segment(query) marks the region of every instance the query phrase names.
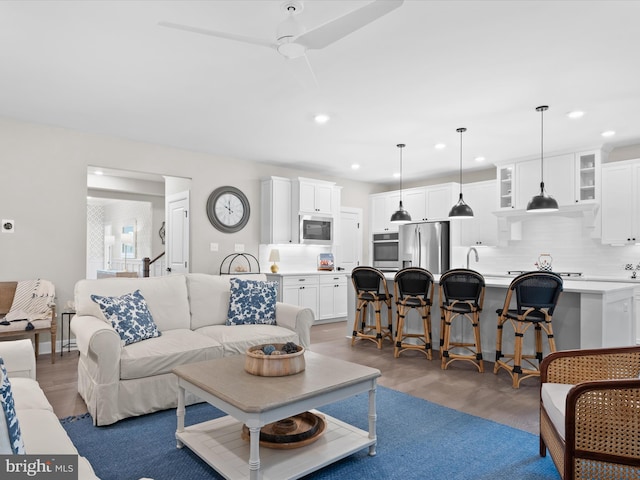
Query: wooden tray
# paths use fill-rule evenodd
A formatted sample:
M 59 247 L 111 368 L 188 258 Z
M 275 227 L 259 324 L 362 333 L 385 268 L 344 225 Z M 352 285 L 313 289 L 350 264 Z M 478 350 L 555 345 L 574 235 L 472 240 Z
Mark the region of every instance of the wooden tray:
M 280 449 L 290 449 L 302 447 L 310 444 L 314 442 L 323 434 L 326 429 L 326 421 L 323 416 L 309 412 L 306 412 L 263 426 L 260 432 L 260 445 L 267 448 Z M 250 437 L 250 433 L 247 426 L 243 424 L 241 436 L 243 440 L 249 441 Z

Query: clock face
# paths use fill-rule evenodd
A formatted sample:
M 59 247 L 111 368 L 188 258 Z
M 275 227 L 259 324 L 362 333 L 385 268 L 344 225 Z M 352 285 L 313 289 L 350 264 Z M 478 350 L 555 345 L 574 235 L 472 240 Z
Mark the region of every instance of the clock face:
M 228 233 L 236 232 L 242 229 L 248 221 L 250 212 L 249 203 L 246 197 L 239 189 L 229 186 L 217 188 L 210 196 L 207 202 L 207 214 L 212 225 L 219 230 Z

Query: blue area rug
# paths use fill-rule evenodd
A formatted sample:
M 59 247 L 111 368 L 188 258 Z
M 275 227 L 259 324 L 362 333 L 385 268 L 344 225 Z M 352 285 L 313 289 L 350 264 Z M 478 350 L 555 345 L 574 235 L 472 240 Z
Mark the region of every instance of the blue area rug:
M 305 477 L 309 479 L 361 479 L 508 480 L 556 480 L 560 478 L 550 457 L 539 458 L 539 436 L 447 408 L 383 387 L 377 387 L 377 456 L 369 457 L 365 449 Z M 173 409 L 138 417 L 130 418 L 105 427 L 93 427 L 90 416 L 70 417 L 61 421 L 80 453 L 88 459 L 101 480 L 124 480 L 148 477 L 158 480 L 193 480 L 222 478 L 187 448 L 177 449 L 175 440 L 176 416 Z M 365 394 L 319 408 L 323 412 L 368 431 L 366 412 L 367 399 Z M 186 425 L 222 416 L 222 412 L 207 404 L 187 406 Z

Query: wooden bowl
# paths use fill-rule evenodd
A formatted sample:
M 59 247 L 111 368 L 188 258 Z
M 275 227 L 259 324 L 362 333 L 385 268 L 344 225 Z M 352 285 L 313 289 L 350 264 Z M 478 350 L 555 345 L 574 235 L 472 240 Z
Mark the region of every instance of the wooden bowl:
M 298 351 L 290 354 L 268 355 L 257 353 L 266 345 L 260 345 L 251 347 L 247 350 L 245 358 L 245 371 L 251 374 L 259 376 L 284 376 L 297 374 L 305 369 L 304 347 L 297 345 Z M 282 349 L 285 344 L 271 344 L 278 350 Z

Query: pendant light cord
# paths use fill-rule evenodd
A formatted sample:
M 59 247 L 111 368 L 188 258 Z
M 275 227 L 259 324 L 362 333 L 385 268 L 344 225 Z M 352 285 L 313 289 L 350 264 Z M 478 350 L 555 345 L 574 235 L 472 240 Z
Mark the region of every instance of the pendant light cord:
M 541 183 L 540 181 L 541 189 L 541 195 L 544 195 L 544 112 L 550 107 L 546 106 L 540 106 L 535 109 L 541 112 L 541 171 Z
M 397 144 L 397 146 L 400 150 L 400 203 L 402 206 L 403 192 L 403 186 L 402 179 L 403 175 L 402 160 L 402 151 L 405 146 L 405 144 Z
M 467 129 L 463 127 L 456 129 L 456 131 L 460 133 L 460 167 L 459 176 L 460 180 L 459 184 L 460 190 L 460 198 L 462 198 L 462 178 L 463 150 L 462 139 L 462 135 Z

